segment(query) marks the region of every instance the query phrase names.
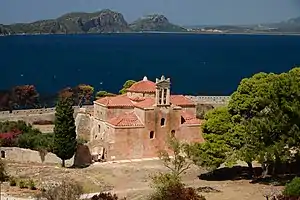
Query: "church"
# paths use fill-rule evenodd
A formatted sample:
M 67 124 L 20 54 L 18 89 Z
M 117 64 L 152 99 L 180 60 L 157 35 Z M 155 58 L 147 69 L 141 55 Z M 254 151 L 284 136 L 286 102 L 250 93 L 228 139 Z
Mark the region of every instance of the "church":
M 94 101 L 94 111 L 93 113 L 90 137 L 88 146 L 93 157 L 94 161 L 107 160 L 105 161 L 118 160 L 149 158 L 157 157 L 159 150 L 166 148 L 168 135 L 174 137 L 183 142 L 204 142 L 200 129 L 201 121 L 196 118 L 196 105 L 194 102 L 182 95 L 172 95 L 170 89 L 171 84 L 170 79 L 163 76 L 154 82 L 149 80 L 145 77 L 141 81 L 134 83 L 131 87 L 127 89 L 126 94 L 115 96 L 104 97 Z

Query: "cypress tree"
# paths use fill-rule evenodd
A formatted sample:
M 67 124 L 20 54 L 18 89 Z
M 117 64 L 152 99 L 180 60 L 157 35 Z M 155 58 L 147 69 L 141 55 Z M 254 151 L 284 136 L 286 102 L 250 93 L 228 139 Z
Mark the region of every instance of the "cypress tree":
M 76 150 L 77 143 L 76 136 L 76 131 L 75 120 L 73 116 L 74 112 L 74 110 L 72 106 L 72 100 L 69 98 L 60 98 L 57 104 L 56 108 L 55 121 L 54 134 L 54 138 L 53 153 L 55 153 L 58 157 L 62 159 L 62 167 L 65 167 L 65 160 L 72 158 Z

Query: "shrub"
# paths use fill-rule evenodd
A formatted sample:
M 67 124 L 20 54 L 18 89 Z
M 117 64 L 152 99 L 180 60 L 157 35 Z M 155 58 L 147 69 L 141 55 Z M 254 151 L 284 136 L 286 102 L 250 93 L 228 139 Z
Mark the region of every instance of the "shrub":
M 14 187 L 15 186 L 17 185 L 16 179 L 14 177 L 10 177 L 9 180 L 9 185 Z
M 86 144 L 88 141 L 86 139 L 79 137 L 77 140 L 77 144 L 79 145 Z
M 290 183 L 286 184 L 285 189 L 284 187 L 283 195 L 287 197 L 300 197 L 300 179 L 299 177 L 295 177 Z
M 36 190 L 37 189 L 35 185 L 35 182 L 31 179 L 28 181 L 28 185 L 31 190 Z
M 41 200 L 41 199 L 52 200 L 79 200 L 81 195 L 83 194 L 83 190 L 81 186 L 78 184 L 74 182 L 68 181 L 63 181 L 61 184 L 47 188 L 46 190 L 44 189 L 43 188 L 42 193 L 37 196 L 36 199 Z
M 19 183 L 19 188 L 24 189 L 24 188 L 28 188 L 28 187 L 25 181 L 24 180 L 20 180 Z
M 205 200 L 205 197 L 197 193 L 196 189 L 189 187 L 185 187 L 185 186 L 181 181 L 179 177 L 171 173 L 164 174 L 160 173 L 159 175 L 154 176 L 152 180 L 153 184 L 152 187 L 156 190 L 149 196 L 149 200 L 201 200 Z
M 52 150 L 53 142 L 53 133 L 47 133 L 35 132 L 35 131 L 33 132 L 25 133 L 21 135 L 19 135 L 17 142 L 18 147 L 23 148 L 31 149 L 34 150 L 38 150 L 43 149 L 49 152 L 53 151 Z
M 101 193 L 97 195 L 95 195 L 90 199 L 93 200 L 119 200 L 118 196 L 116 194 L 106 193 Z M 123 199 L 119 199 L 122 200 L 126 200 L 126 198 L 121 198 Z

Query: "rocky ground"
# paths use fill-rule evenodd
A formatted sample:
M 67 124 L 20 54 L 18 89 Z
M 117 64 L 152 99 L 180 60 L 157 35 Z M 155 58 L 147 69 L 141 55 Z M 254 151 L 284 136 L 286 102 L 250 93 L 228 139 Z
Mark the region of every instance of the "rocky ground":
M 118 194 L 120 196 L 126 196 L 131 200 L 138 200 L 151 192 L 151 188 L 149 187 L 151 174 L 166 171 L 166 170 L 159 160 L 152 160 L 154 161 L 149 161 L 126 163 L 114 163 L 96 164 L 87 168 L 81 169 L 64 169 L 58 166 L 37 164 L 30 163 L 26 164 L 18 163 L 7 163 L 9 174 L 24 180 L 31 178 L 37 183 L 37 187 L 40 188 L 46 182 L 57 182 L 63 180 L 70 179 L 79 182 L 84 188 L 85 193 L 91 193 L 103 191 L 111 191 Z M 203 195 L 207 197 L 207 200 L 241 200 L 239 199 L 248 200 L 265 200 L 264 195 L 281 189 L 281 187 L 272 186 L 260 184 L 252 184 L 247 180 L 231 180 L 237 177 L 229 177 L 227 179 L 221 181 L 215 180 L 201 180 L 197 177 L 206 171 L 193 167 L 183 175 L 183 179 L 186 184 L 195 187 L 204 191 Z M 17 187 L 9 187 L 7 183 L 3 183 L 1 190 L 1 194 L 5 194 L 17 197 L 24 197 L 34 196 L 39 191 L 32 191 L 28 189 L 20 189 Z M 18 200 L 25 200 L 23 199 L 15 199 Z

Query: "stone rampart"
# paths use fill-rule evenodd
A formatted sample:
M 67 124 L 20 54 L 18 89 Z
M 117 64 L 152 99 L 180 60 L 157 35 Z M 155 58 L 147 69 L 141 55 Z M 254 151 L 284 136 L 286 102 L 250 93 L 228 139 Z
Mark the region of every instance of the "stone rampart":
M 33 123 L 34 121 L 45 120 L 53 121 L 54 120 L 55 108 L 42 108 L 40 109 L 36 109 L 16 110 L 11 111 L 13 112 L 5 111 L 1 111 L 0 114 L 0 121 L 4 121 L 8 120 L 9 121 L 13 121 L 22 120 L 28 123 Z M 85 111 L 92 111 L 93 109 L 93 105 L 89 105 L 85 106 L 82 106 L 81 108 L 77 106 L 74 106 L 74 108 L 75 116 L 78 112 Z
M 228 104 L 230 97 L 231 96 L 186 96 L 186 97 L 199 104 L 203 104 L 220 105 L 224 105 Z
M 44 162 L 40 154 L 40 152 L 28 149 L 24 149 L 16 147 L 0 147 L 1 158 L 12 161 L 24 163 L 40 163 L 57 164 L 61 164 L 62 160 L 52 153 L 47 153 L 44 158 Z M 74 161 L 74 157 L 71 159 L 66 161 L 66 165 L 70 166 L 73 165 Z

